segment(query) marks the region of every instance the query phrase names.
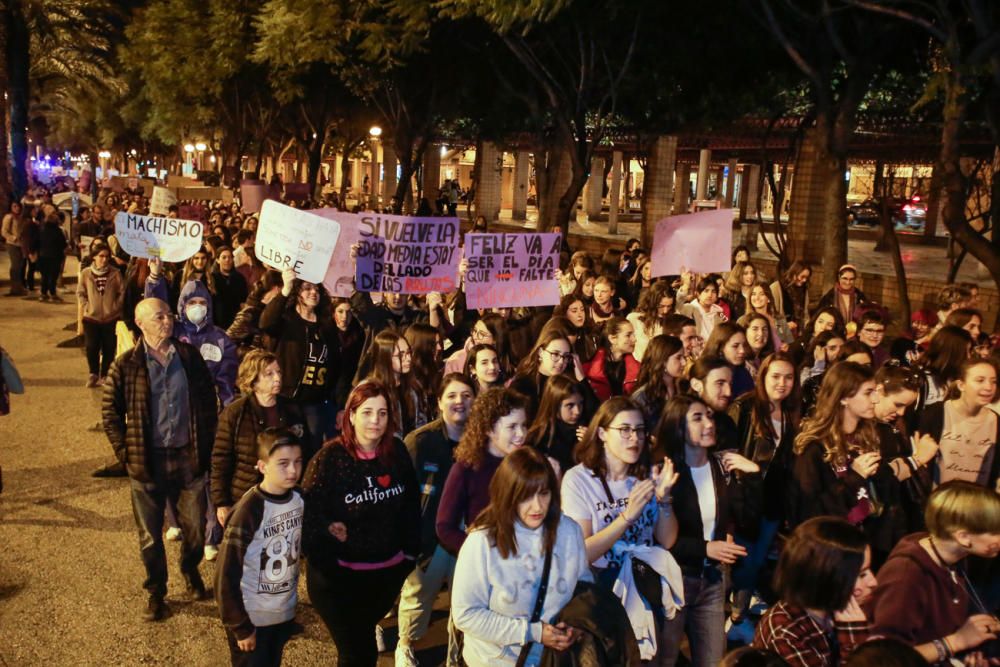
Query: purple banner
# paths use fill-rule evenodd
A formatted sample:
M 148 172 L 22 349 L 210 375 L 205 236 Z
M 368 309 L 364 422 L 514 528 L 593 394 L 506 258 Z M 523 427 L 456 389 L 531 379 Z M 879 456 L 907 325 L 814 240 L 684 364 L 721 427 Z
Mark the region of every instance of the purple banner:
M 246 179 L 241 182 L 241 199 L 243 212 L 255 214 L 259 212 L 265 199 L 269 197 L 269 188 L 263 181 L 257 180 Z
M 449 292 L 455 288 L 459 251 L 459 223 L 457 218 L 399 216 L 373 213 L 355 214 L 358 224 L 360 238 L 356 264 L 356 286 L 358 291 L 420 294 L 432 292 Z
M 562 236 L 558 233 L 517 233 L 465 234 L 465 255 L 468 265 L 465 277 L 465 289 L 468 307 L 473 309 L 488 308 L 556 305 L 561 301 L 557 276 Z

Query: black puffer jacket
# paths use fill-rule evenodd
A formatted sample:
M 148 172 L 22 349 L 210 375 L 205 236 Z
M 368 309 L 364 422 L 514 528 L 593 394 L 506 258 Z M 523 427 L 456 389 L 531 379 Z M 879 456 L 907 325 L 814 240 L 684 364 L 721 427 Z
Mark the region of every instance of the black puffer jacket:
M 240 397 L 228 405 L 220 414 L 217 433 L 211 455 L 211 498 L 215 507 L 232 507 L 253 486 L 260 481 L 261 477 L 257 469 L 256 438 L 266 427 L 265 409 L 259 405 L 253 394 Z M 286 398 L 277 396 L 277 408 L 280 427 L 290 428 L 304 443 L 305 423 L 298 407 Z M 304 451 L 305 458 L 310 454 Z

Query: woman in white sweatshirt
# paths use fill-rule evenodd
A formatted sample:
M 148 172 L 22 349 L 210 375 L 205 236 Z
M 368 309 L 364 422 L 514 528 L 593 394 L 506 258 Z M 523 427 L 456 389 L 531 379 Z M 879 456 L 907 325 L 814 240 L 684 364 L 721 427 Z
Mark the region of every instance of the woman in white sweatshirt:
M 582 532 L 576 522 L 561 515 L 558 480 L 546 457 L 535 449 L 524 447 L 505 457 L 490 483 L 490 504 L 478 517 L 462 547 L 457 560 L 452 597 L 452 616 L 455 626 L 465 634 L 463 657 L 469 667 L 516 664 L 522 651 L 527 652 L 526 665 L 538 665 L 544 645 L 564 651 L 578 638 L 578 631 L 561 623 L 555 626 L 548 623 L 569 601 L 579 580 L 591 581 Z M 546 583 L 540 612 L 535 608 L 544 579 Z M 551 554 L 549 573 L 545 576 L 546 554 Z

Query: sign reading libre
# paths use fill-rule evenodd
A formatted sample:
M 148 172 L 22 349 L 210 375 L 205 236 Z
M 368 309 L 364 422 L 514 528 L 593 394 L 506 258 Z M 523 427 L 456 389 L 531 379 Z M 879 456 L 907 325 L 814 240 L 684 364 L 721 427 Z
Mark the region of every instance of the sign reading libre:
M 115 234 L 121 246 L 129 255 L 142 258 L 160 257 L 164 262 L 179 262 L 188 259 L 201 247 L 203 238 L 203 224 L 197 221 L 181 219 L 139 215 L 120 212 L 115 216 Z
M 373 214 L 357 214 L 360 237 L 356 265 L 356 286 L 359 291 L 413 294 L 451 291 L 455 287 L 458 260 L 458 238 L 459 224 L 457 218 L 416 217 Z
M 292 268 L 300 279 L 313 283 L 321 283 L 324 279 L 331 256 L 340 234 L 340 223 L 305 211 L 290 207 L 268 199 L 262 206 L 255 244 L 256 255 L 264 264 L 280 270 Z
M 557 305 L 561 299 L 556 272 L 559 266 L 559 254 L 561 246 L 561 234 L 555 233 L 471 234 L 465 235 L 465 251 L 468 267 L 465 277 L 465 286 L 468 308 L 479 308 Z

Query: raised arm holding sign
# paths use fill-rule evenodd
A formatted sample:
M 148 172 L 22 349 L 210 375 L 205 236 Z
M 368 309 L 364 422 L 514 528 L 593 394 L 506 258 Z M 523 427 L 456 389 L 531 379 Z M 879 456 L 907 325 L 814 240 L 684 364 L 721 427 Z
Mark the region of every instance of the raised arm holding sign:
M 122 249 L 131 256 L 147 259 L 157 257 L 166 262 L 179 262 L 188 259 L 203 245 L 203 224 L 198 221 L 152 216 L 144 216 L 120 211 L 115 218 L 115 235 Z
M 266 265 L 281 270 L 292 268 L 300 279 L 317 284 L 323 281 L 340 233 L 340 223 L 302 210 L 286 206 L 272 200 L 266 200 L 262 206 L 255 244 L 256 255 Z

